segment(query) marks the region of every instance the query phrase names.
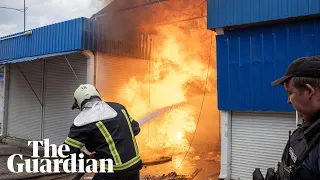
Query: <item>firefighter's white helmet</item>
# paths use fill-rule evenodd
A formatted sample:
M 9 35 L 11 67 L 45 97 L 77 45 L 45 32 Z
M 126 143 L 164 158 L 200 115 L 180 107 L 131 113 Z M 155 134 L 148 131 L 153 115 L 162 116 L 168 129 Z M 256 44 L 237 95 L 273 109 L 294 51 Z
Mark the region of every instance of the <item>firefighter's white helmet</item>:
M 94 86 L 90 84 L 82 84 L 75 90 L 74 94 L 74 98 L 76 102 L 74 102 L 78 105 L 79 109 L 82 109 L 81 106 L 84 101 L 91 98 L 92 97 L 99 97 L 101 100 L 101 97 L 95 86 Z

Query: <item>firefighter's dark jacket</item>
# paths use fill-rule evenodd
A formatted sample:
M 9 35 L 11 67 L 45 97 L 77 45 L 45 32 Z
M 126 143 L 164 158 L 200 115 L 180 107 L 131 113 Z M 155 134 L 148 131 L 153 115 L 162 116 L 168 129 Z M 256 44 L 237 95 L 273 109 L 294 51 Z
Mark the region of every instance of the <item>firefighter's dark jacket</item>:
M 114 118 L 95 122 L 79 127 L 78 127 L 73 124 L 71 125 L 68 137 L 66 138 L 65 143 L 69 145 L 70 149 L 70 153 L 79 153 L 81 148 L 84 146 L 91 152 L 96 152 L 95 159 L 107 159 L 112 158 L 114 167 L 113 165 L 114 174 L 121 173 L 139 171 L 142 167 L 142 162 L 140 158 L 138 147 L 136 141 L 135 136 L 139 134 L 140 130 L 138 122 L 131 118 L 124 106 L 118 103 L 110 102 L 105 102 L 115 110 L 119 114 Z

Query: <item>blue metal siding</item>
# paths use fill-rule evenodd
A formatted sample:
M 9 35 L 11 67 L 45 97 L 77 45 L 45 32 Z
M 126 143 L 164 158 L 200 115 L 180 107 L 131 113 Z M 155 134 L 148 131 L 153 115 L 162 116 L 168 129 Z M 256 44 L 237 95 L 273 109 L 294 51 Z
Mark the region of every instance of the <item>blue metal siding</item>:
M 218 97 L 218 106 L 220 110 L 266 111 L 280 111 L 284 112 L 293 111 L 292 106 L 287 104 L 287 96 L 282 86 L 275 87 L 271 86 L 271 82 L 277 78 L 281 77 L 285 72 L 289 64 L 295 59 L 304 56 L 320 55 L 320 21 L 307 21 L 302 23 L 267 26 L 263 28 L 253 28 L 244 30 L 228 31 L 222 36 L 217 36 L 217 65 Z
M 42 27 L 38 28 L 32 30 L 32 35 L 26 35 L 4 40 L 0 40 L 0 60 L 16 59 L 19 58 L 33 56 L 48 54 L 62 52 L 77 50 L 80 50 L 85 48 L 84 38 L 85 34 L 83 32 L 84 24 L 89 24 L 90 19 L 82 18 L 78 18 L 71 20 L 67 21 Z M 86 29 L 87 31 L 86 36 L 90 41 L 91 31 L 90 27 Z M 21 33 L 11 35 L 5 37 L 10 37 L 16 35 L 23 34 Z M 88 44 L 86 47 L 87 48 L 91 47 Z
M 291 18 L 289 17 L 294 17 L 318 14 L 320 13 L 320 0 L 208 0 L 208 28 L 213 28 L 230 26 L 246 24 L 254 23 L 273 20 Z

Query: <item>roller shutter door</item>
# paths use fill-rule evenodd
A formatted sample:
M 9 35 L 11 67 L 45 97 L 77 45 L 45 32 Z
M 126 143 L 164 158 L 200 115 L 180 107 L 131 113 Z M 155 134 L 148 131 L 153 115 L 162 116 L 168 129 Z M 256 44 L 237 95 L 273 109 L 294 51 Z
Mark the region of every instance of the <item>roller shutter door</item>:
M 0 79 L 0 96 L 1 94 L 0 101 L 0 134 L 4 133 L 2 131 L 3 127 L 2 129 L 3 122 L 4 108 L 4 82 L 3 77 L 1 81 Z M 3 70 L 5 68 L 1 68 L 0 66 L 0 76 L 4 77 Z
M 79 112 L 78 110 L 70 110 L 73 103 L 73 95 L 75 90 L 79 85 L 79 84 L 64 56 L 56 56 L 58 57 L 51 58 L 46 61 L 46 72 L 45 76 L 46 80 L 45 92 L 45 108 L 44 131 L 44 138 L 49 138 L 50 142 L 58 145 L 63 143 L 68 134 L 69 129 L 74 119 Z M 81 53 L 77 53 L 75 54 L 71 54 L 66 56 L 71 65 L 75 72 L 81 83 L 86 83 L 87 69 L 87 58 Z
M 10 64 L 10 75 L 9 90 L 8 113 L 8 136 L 21 139 L 30 140 L 40 140 L 41 133 L 41 129 L 40 124 L 42 117 L 42 107 L 37 98 L 37 95 L 42 102 L 42 78 L 43 64 L 44 64 L 42 60 L 38 60 L 34 61 L 26 62 L 14 64 Z M 17 64 L 27 79 L 27 81 L 19 70 Z M 34 93 L 27 82 L 29 81 L 30 84 L 34 91 L 35 91 L 36 95 Z
M 122 102 L 125 106 L 126 102 L 123 99 L 121 93 L 124 87 L 129 83 L 130 79 L 135 78 L 139 80 L 145 79 L 148 72 L 149 63 L 148 60 L 141 59 L 122 56 L 114 55 L 103 53 L 98 53 L 97 60 L 97 70 L 96 85 L 104 100 L 107 101 Z
M 232 113 L 232 129 L 231 152 L 231 178 L 237 180 L 252 180 L 252 174 L 255 168 L 261 168 L 262 173 L 265 177 L 267 168 L 272 167 L 277 167 L 277 162 L 280 161 L 286 143 L 288 139 L 288 132 L 295 129 L 295 114 L 290 114 L 286 115 L 282 114 L 270 113 L 261 114 L 255 113 Z

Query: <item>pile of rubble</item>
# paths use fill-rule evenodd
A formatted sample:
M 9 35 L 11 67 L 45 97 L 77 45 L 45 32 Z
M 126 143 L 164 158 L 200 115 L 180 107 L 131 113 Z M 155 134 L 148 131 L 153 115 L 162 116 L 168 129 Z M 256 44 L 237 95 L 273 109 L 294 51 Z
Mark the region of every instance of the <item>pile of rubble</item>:
M 142 180 L 191 180 L 191 177 L 189 176 L 183 175 L 179 175 L 175 172 L 171 172 L 166 175 L 165 174 L 161 176 L 157 177 L 156 176 L 146 175 L 142 177 Z
M 201 169 L 196 169 L 196 170 L 193 174 L 189 175 L 179 175 L 175 172 L 171 172 L 165 175 L 165 174 L 161 176 L 158 177 L 149 175 L 142 176 L 142 180 L 190 180 L 194 179 L 197 175 L 202 169 L 200 168 Z

